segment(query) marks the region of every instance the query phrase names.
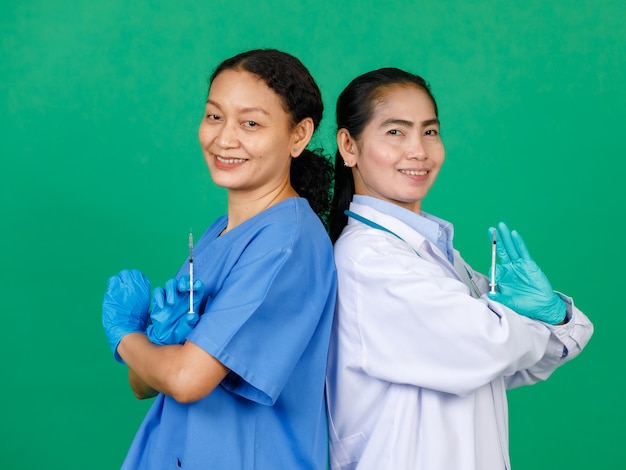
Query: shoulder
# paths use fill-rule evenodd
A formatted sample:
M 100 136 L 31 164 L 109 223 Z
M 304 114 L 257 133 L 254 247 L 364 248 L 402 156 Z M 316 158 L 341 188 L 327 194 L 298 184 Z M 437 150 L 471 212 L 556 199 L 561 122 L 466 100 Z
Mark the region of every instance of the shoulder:
M 338 270 L 345 272 L 354 270 L 363 273 L 371 268 L 381 272 L 392 266 L 407 271 L 407 267 L 414 264 L 417 256 L 408 244 L 389 233 L 357 222 L 346 227 L 334 246 L 334 258 Z
M 427 241 L 424 236 L 392 215 L 386 213 L 369 206 L 351 203 L 350 210 L 354 215 L 349 218 L 348 222 L 341 235 L 335 244 L 335 256 L 341 256 L 345 255 L 355 259 L 373 256 L 388 256 L 395 253 L 409 253 L 411 257 L 415 257 L 415 251 Z
M 320 254 L 326 251 L 332 255 L 332 245 L 323 225 L 304 198 L 290 198 L 267 209 L 245 223 L 245 227 L 240 225 L 238 245 L 242 248 L 249 249 L 260 255 L 280 252 L 287 254 L 294 252 L 307 252 L 311 255 Z
M 397 275 L 410 275 L 416 277 L 435 277 L 448 276 L 438 261 L 431 256 L 432 250 L 427 239 L 401 222 L 391 223 L 393 218 L 381 216 L 370 219 L 382 225 L 386 222 L 385 227 L 390 229 L 401 238 L 386 231 L 369 226 L 359 221 L 351 220 L 344 230 L 334 246 L 334 254 L 337 270 L 345 274 L 350 273 L 379 278 L 391 278 Z
M 289 198 L 259 214 L 262 217 L 258 226 L 258 233 L 264 237 L 282 241 L 286 243 L 329 242 L 329 238 L 320 219 L 311 208 L 307 200 L 303 198 Z

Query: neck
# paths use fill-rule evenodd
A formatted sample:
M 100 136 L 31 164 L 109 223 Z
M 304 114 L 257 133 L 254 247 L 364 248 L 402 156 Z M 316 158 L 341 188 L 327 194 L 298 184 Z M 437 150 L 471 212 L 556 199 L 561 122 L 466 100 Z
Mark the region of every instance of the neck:
M 284 184 L 267 193 L 251 195 L 250 193 L 244 194 L 230 190 L 228 193 L 228 224 L 226 228 L 222 233 L 224 233 L 230 230 L 272 206 L 281 202 L 291 197 L 298 197 L 297 193 L 292 187 L 288 180 Z

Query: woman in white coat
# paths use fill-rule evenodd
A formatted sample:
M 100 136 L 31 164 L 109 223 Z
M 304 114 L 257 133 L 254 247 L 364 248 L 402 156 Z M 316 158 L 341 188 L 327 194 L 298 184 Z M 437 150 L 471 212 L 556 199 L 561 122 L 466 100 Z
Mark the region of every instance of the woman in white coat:
M 338 300 L 331 341 L 327 379 L 330 425 L 330 456 L 332 469 L 501 470 L 509 468 L 506 389 L 544 380 L 559 366 L 578 355 L 593 333 L 593 326 L 570 298 L 553 291 L 544 275 L 532 259 L 519 235 L 502 224 L 489 230 L 498 230 L 498 293 L 488 294 L 488 278 L 472 270 L 453 248 L 453 227 L 450 223 L 421 211 L 421 202 L 436 179 L 446 154 L 440 137 L 437 106 L 426 82 L 420 77 L 391 67 L 357 76 L 340 95 L 337 105 L 338 143 L 334 200 L 331 215 L 331 232 L 338 275 Z

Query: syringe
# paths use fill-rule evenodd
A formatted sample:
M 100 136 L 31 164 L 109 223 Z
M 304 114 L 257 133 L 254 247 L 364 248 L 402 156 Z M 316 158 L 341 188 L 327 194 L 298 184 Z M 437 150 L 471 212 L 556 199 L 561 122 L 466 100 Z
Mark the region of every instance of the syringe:
M 491 257 L 491 261 L 490 284 L 489 282 L 490 289 L 490 293 L 495 294 L 496 282 L 496 245 L 497 241 L 496 236 L 496 230 L 494 227 L 493 231 L 492 248 Z
M 193 293 L 193 286 L 194 282 L 193 275 L 193 237 L 191 228 L 190 227 L 189 240 L 189 281 L 190 285 L 189 308 L 189 313 L 193 315 L 194 311 L 193 304 L 194 306 Z

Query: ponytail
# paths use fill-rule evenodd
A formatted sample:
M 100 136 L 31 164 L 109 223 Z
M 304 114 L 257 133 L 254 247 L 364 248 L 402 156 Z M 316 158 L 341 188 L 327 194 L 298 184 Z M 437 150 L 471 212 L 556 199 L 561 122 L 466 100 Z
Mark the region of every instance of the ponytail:
M 349 207 L 350 203 L 355 192 L 355 185 L 351 167 L 344 166 L 344 161 L 338 150 L 335 159 L 335 180 L 334 191 L 330 210 L 329 223 L 329 232 L 332 243 L 335 243 L 347 223 L 348 218 L 345 212 Z
M 310 150 L 306 149 L 296 158 L 292 158 L 291 164 L 290 175 L 291 185 L 300 196 L 308 200 L 309 204 L 313 210 L 319 217 L 328 230 L 330 203 L 331 200 L 330 195 L 333 179 L 333 173 L 332 166 L 330 162 L 323 153 L 323 149 Z

